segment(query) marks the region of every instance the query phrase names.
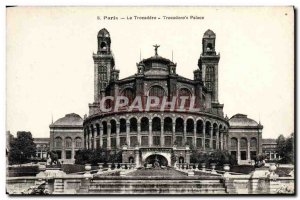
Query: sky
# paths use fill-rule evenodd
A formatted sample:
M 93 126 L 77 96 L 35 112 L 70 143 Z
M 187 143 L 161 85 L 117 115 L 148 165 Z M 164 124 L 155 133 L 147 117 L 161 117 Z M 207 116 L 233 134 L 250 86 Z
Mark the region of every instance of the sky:
M 68 113 L 76 113 L 82 116 L 88 113 L 88 103 L 93 103 L 94 79 L 94 67 L 92 54 L 97 51 L 97 34 L 100 29 L 105 28 L 110 32 L 112 42 L 111 47 L 115 58 L 116 68 L 120 70 L 120 78 L 124 78 L 137 72 L 136 65 L 140 58 L 147 58 L 154 55 L 153 44 L 160 44 L 159 55 L 171 59 L 173 50 L 173 61 L 177 63 L 177 73 L 188 78 L 193 78 L 193 71 L 198 68 L 197 64 L 201 53 L 203 33 L 209 28 L 216 33 L 216 51 L 220 52 L 219 73 L 219 102 L 224 104 L 224 112 L 229 118 L 237 113 L 242 113 L 255 120 L 260 121 L 263 126 L 263 138 L 275 138 L 282 134 L 286 136 L 294 131 L 294 32 L 293 11 L 291 7 L 272 7 L 248 8 L 238 7 L 232 8 L 218 7 L 155 8 L 97 7 L 17 7 L 7 9 L 6 68 L 6 130 L 10 130 L 14 135 L 18 130 L 31 131 L 34 137 L 49 137 L 49 126 L 52 120 L 56 120 Z M 121 16 L 125 18 L 135 16 L 154 16 L 162 18 L 166 16 L 198 16 L 205 18 L 201 20 L 120 20 Z M 120 18 L 118 20 L 103 20 L 104 16 Z M 98 15 L 102 20 L 97 19 Z

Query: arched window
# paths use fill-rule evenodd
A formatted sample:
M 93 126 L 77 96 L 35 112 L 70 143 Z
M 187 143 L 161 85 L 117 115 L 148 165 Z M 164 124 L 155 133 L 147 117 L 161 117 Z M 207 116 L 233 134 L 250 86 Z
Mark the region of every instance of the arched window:
M 146 132 L 149 131 L 149 119 L 147 117 L 143 117 L 141 120 L 141 130 L 142 132 Z
M 231 137 L 230 144 L 231 148 L 232 148 L 236 149 L 238 145 L 238 143 L 237 138 L 233 137 L 232 139 Z
M 205 134 L 206 136 L 210 136 L 211 135 L 210 132 L 211 128 L 211 124 L 208 120 L 205 125 Z
M 54 146 L 57 148 L 61 148 L 62 146 L 62 138 L 60 137 L 56 137 L 54 142 Z
M 222 125 L 219 125 L 219 129 L 218 130 L 219 134 L 219 138 L 221 138 L 221 135 L 223 127 Z
M 166 117 L 164 120 L 164 132 L 172 132 L 172 119 L 170 117 Z
M 101 42 L 100 46 L 101 48 L 101 50 L 106 50 L 107 48 L 107 44 L 105 42 Z
M 71 148 L 72 146 L 72 139 L 70 137 L 66 137 L 68 138 L 65 138 L 65 147 L 67 148 Z
M 75 138 L 75 147 L 77 148 L 81 148 L 82 144 L 82 139 L 80 137 L 76 137 L 78 138 Z
M 247 148 L 247 139 L 245 138 L 241 138 L 240 141 L 240 148 Z
M 96 128 L 97 136 L 101 135 L 100 134 L 100 129 L 99 124 L 96 124 Z
M 123 90 L 121 94 L 123 96 L 127 98 L 128 100 L 128 105 L 131 105 L 133 101 L 135 98 L 135 94 L 134 90 L 130 88 L 127 88 Z
M 102 122 L 103 130 L 103 135 L 107 135 L 107 122 L 105 121 Z
M 176 121 L 175 128 L 175 132 L 183 132 L 184 130 L 184 122 L 182 118 L 177 118 Z
M 154 86 L 150 88 L 149 92 L 149 96 L 153 96 L 162 97 L 166 95 L 164 89 L 160 86 Z
M 120 133 L 122 133 L 126 132 L 126 120 L 122 118 L 121 120 L 120 118 Z
M 91 137 L 94 138 L 94 130 L 93 125 L 90 125 L 90 129 L 92 137 L 91 135 Z
M 197 124 L 196 131 L 198 134 L 203 134 L 203 122 L 201 120 L 197 120 Z
M 213 48 L 212 43 L 208 43 L 207 46 L 207 50 L 210 50 L 208 51 L 213 50 Z
M 116 121 L 115 120 L 111 120 L 110 122 L 111 126 L 111 134 L 115 134 L 116 132 Z
M 181 102 L 184 100 L 180 100 L 184 97 L 185 101 L 184 106 L 183 104 L 184 108 L 189 108 L 190 106 L 190 102 L 192 94 L 191 93 L 189 89 L 185 88 L 181 88 L 178 93 L 178 106 L 181 106 Z
M 215 122 L 213 125 L 213 135 L 214 137 L 217 136 L 218 130 L 218 126 Z
M 193 133 L 194 131 L 194 120 L 192 119 L 188 119 L 186 124 L 187 128 L 186 126 L 186 132 L 189 133 Z
M 152 121 L 152 131 L 161 131 L 161 122 L 160 118 L 156 117 L 154 117 Z
M 130 132 L 137 132 L 137 119 L 135 118 L 131 118 L 130 121 Z
M 250 147 L 253 148 L 257 148 L 257 139 L 253 137 L 252 139 L 251 137 L 250 143 Z

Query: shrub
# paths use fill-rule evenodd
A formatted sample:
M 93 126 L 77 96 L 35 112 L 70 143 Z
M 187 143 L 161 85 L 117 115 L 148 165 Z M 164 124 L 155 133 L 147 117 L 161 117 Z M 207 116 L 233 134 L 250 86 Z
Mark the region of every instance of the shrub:
M 39 173 L 39 171 L 38 166 L 22 166 L 18 167 L 9 167 L 8 170 L 8 176 L 11 177 L 28 176 L 34 176 Z
M 62 169 L 65 173 L 69 174 L 70 173 L 74 173 L 81 172 L 85 170 L 85 166 L 84 165 L 72 164 L 64 164 L 62 165 Z
M 235 165 L 237 162 L 229 153 L 228 151 L 222 150 L 216 150 L 215 152 L 209 153 L 205 153 L 194 151 L 192 153 L 190 158 L 190 162 L 193 163 L 205 163 L 207 164 L 216 163 L 217 166 L 222 166 L 225 164 Z
M 117 151 L 102 149 L 91 150 L 83 149 L 85 150 L 80 150 L 76 153 L 75 158 L 75 164 L 86 165 L 84 164 L 98 165 L 98 163 L 105 163 L 103 164 L 110 163 L 121 163 L 122 161 L 122 152 L 120 151 L 117 152 Z

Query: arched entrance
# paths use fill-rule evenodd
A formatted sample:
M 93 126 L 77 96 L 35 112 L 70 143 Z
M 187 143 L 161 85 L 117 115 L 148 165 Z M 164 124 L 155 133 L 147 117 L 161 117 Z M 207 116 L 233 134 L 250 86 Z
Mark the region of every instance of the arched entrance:
M 164 156 L 157 154 L 153 154 L 149 156 L 145 159 L 145 163 L 148 164 L 152 164 L 153 166 L 155 162 L 158 162 L 160 166 L 168 166 L 168 161 Z

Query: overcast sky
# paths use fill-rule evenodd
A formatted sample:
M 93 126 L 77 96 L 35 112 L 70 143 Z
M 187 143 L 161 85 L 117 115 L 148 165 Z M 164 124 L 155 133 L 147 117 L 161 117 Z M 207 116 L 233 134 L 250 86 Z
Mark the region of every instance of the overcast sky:
M 154 55 L 153 44 L 160 44 L 159 55 L 170 59 L 173 51 L 174 57 L 173 61 L 177 63 L 177 73 L 188 78 L 193 78 L 193 70 L 197 69 L 197 64 L 201 51 L 201 45 L 203 34 L 208 28 L 216 32 L 216 51 L 220 52 L 221 58 L 219 64 L 219 100 L 224 106 L 224 113 L 230 117 L 237 113 L 247 114 L 251 118 L 263 124 L 263 138 L 274 138 L 281 134 L 288 135 L 294 131 L 294 68 L 293 13 L 292 8 L 195 8 L 90 8 L 68 7 L 38 8 L 7 8 L 7 117 L 6 128 L 14 134 L 20 130 L 31 131 L 34 137 L 49 137 L 49 125 L 53 116 L 54 121 L 68 113 L 76 113 L 82 116 L 88 113 L 88 104 L 93 102 L 93 72 L 94 68 L 92 54 L 97 51 L 97 32 L 104 27 L 110 32 L 112 43 L 111 47 L 115 57 L 116 68 L 120 70 L 120 79 L 136 73 L 136 64 L 139 60 L 141 50 L 142 58 L 146 58 Z M 103 16 L 114 16 L 119 17 L 136 16 L 154 16 L 158 17 L 169 16 L 201 16 L 204 20 L 103 20 Z M 102 20 L 97 20 L 97 16 L 101 16 Z

